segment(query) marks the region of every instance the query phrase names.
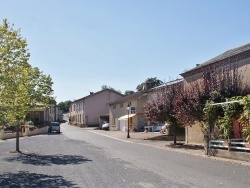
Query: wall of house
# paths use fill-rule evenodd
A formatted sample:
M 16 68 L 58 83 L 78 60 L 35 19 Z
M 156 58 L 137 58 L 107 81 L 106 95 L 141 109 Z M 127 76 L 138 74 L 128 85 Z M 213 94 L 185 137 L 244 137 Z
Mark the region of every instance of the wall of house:
M 246 83 L 246 84 L 250 85 L 250 56 L 249 58 L 243 59 L 238 61 L 232 62 L 229 64 L 233 67 L 234 66 L 238 67 L 238 74 L 243 78 L 242 83 Z M 186 86 L 191 83 L 197 81 L 199 82 L 202 77 L 202 71 L 201 69 L 197 69 L 199 70 L 195 70 L 193 73 L 189 73 L 186 77 L 185 75 L 184 81 L 184 85 Z M 220 67 L 221 64 L 225 62 L 221 61 L 219 62 L 209 66 L 213 66 Z M 207 67 L 209 67 L 208 65 Z
M 125 125 L 127 125 L 127 120 L 117 120 L 122 116 L 127 115 L 127 106 L 129 102 L 131 105 L 131 107 L 135 107 L 136 111 L 136 116 L 131 117 L 130 120 L 130 124 L 132 125 L 131 129 L 132 131 L 139 128 L 143 129 L 146 124 L 146 123 L 143 116 L 143 110 L 142 108 L 145 103 L 146 99 L 147 99 L 147 95 L 146 95 L 139 98 L 132 99 L 127 101 L 114 104 L 109 106 L 110 122 L 110 130 L 120 130 L 120 121 L 125 121 Z M 127 131 L 127 126 L 126 129 Z
M 190 127 L 191 126 L 186 126 L 185 131 L 185 136 L 186 144 L 194 144 L 203 145 L 204 143 L 204 135 L 199 124 L 200 123 L 197 123 L 195 124 Z
M 59 109 L 58 108 L 57 118 L 59 122 L 63 120 L 63 111 Z
M 137 101 L 134 99 L 124 102 L 125 101 L 115 104 L 109 106 L 109 113 L 110 117 L 109 117 L 111 128 L 110 126 L 110 130 L 120 130 L 120 121 L 124 121 L 124 120 L 117 120 L 120 118 L 120 117 L 128 114 L 127 107 L 129 102 L 131 105 L 131 107 L 133 107 L 137 108 Z M 135 125 L 137 120 L 136 116 L 133 116 L 131 122 L 132 120 L 132 129 L 133 129 Z M 125 124 L 126 126 L 127 124 L 127 120 L 126 120 Z
M 30 120 L 37 125 L 39 124 L 43 124 L 45 121 L 45 117 L 44 110 L 37 109 L 32 111 L 31 111 L 27 114 L 26 119 L 26 120 Z
M 83 125 L 87 123 L 85 123 L 84 114 L 84 101 L 82 98 L 81 100 L 75 101 L 75 115 L 74 113 L 75 117 L 75 123 L 76 121 L 79 125 Z
M 76 113 L 75 108 L 75 102 L 74 102 L 70 105 L 69 110 L 69 120 L 71 123 L 75 121 L 76 118 L 75 117 Z
M 243 83 L 247 83 L 250 87 L 250 57 L 239 61 L 238 64 L 239 68 L 238 69 L 241 74 L 244 75 L 243 79 Z
M 231 64 L 229 65 L 238 67 L 238 74 L 241 75 L 242 80 L 242 84 L 247 84 L 249 87 L 250 85 L 250 57 L 240 60 L 231 62 L 229 63 Z M 186 127 L 186 141 L 187 143 L 196 144 L 203 144 L 203 134 L 199 126 L 200 125 L 194 125 L 191 127 Z M 195 70 L 194 72 L 190 73 L 184 77 L 184 85 L 186 89 L 188 87 L 190 83 L 197 81 L 199 82 L 201 80 L 202 76 L 202 74 L 201 69 L 199 70 Z M 226 62 L 226 60 L 216 63 L 215 66 L 219 67 L 220 64 Z M 210 65 L 210 66 L 214 66 L 215 65 Z
M 119 122 L 118 118 L 119 118 L 127 113 L 127 102 L 123 102 L 115 104 L 109 106 L 109 120 L 111 127 L 112 130 L 119 130 Z
M 75 101 L 70 105 L 69 112 L 69 117 L 70 121 L 72 124 L 83 125 L 85 124 L 84 119 L 84 100 L 82 99 Z
M 144 126 L 148 125 L 147 124 L 145 119 L 143 115 L 143 109 L 144 105 L 147 101 L 148 97 L 146 96 L 149 94 L 142 96 L 139 100 L 138 98 L 137 109 L 137 119 L 136 126 L 138 130 L 144 130 Z
M 109 113 L 109 109 L 108 104 L 109 103 L 121 97 L 121 95 L 111 91 L 107 90 L 104 91 L 99 93 L 89 97 L 88 96 L 85 100 L 84 98 L 84 103 L 85 109 L 84 107 L 85 118 L 85 122 L 87 125 L 91 125 L 91 126 L 100 124 L 99 123 L 99 116 L 104 114 L 108 114 Z

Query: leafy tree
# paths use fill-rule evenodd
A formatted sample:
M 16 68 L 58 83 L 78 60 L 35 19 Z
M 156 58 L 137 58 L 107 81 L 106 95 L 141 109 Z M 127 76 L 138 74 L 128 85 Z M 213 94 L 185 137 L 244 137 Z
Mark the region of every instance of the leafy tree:
M 240 104 L 241 105 L 243 106 L 243 110 L 241 114 L 241 117 L 239 119 L 243 129 L 242 131 L 246 141 L 247 142 L 250 144 L 250 121 L 249 123 L 250 116 L 249 118 L 250 114 L 250 95 L 245 95 L 247 96 L 242 97 Z
M 13 25 L 9 24 L 5 18 L 3 21 L 3 25 L 0 26 L 0 95 L 0 105 L 2 110 L 0 118 L 1 118 L 1 123 L 7 123 L 16 127 L 17 132 L 16 141 L 16 151 L 19 151 L 19 133 L 20 125 L 24 123 L 27 113 L 33 108 L 38 108 L 41 104 L 45 107 L 48 106 L 53 99 L 52 94 L 53 94 L 52 85 L 53 83 L 51 77 L 43 74 L 37 67 L 33 68 L 28 62 L 30 54 L 28 53 L 27 44 L 26 40 L 21 37 L 20 33 L 20 29 L 18 30 L 13 29 Z
M 135 92 L 131 90 L 127 90 L 123 93 L 126 95 L 129 95 L 134 93 Z
M 174 129 L 174 144 L 176 144 L 176 132 L 178 124 L 177 120 L 175 116 L 174 105 L 175 99 L 178 93 L 182 91 L 183 87 L 182 86 L 182 82 L 181 82 L 163 87 L 157 90 L 155 97 L 150 100 L 145 104 L 143 108 L 144 116 L 148 123 L 152 123 L 157 122 L 161 123 L 168 122 Z
M 249 93 L 250 89 L 247 84 L 243 82 L 244 73 L 238 71 L 238 68 L 226 65 L 223 65 L 220 67 L 204 68 L 202 71 L 202 78 L 198 81 L 193 82 L 186 86 L 184 91 L 179 93 L 174 107 L 177 113 L 175 113 L 179 123 L 183 125 L 192 125 L 196 121 L 200 122 L 202 126 L 204 133 L 208 130 L 204 126 L 205 119 L 205 115 L 203 110 L 207 101 L 210 100 L 214 102 L 225 102 L 229 98 L 236 96 L 243 96 Z
M 109 89 L 113 90 L 115 89 L 111 87 L 106 85 L 102 85 L 101 88 L 102 90 Z
M 146 89 L 149 89 L 163 84 L 164 83 L 160 80 L 156 78 L 158 77 L 151 77 L 153 78 L 148 78 L 145 80 L 146 81 L 140 84 L 136 87 L 137 91 L 142 91 L 145 86 L 148 88 Z
M 64 113 L 69 112 L 69 108 L 71 103 L 73 102 L 69 100 L 66 101 L 62 102 L 61 101 L 58 105 L 58 107 L 62 110 L 63 110 Z
M 192 126 L 197 121 L 200 125 L 205 137 L 207 146 L 210 134 L 210 127 L 207 126 L 206 121 L 206 113 L 204 113 L 205 104 L 209 100 L 215 102 L 225 102 L 229 98 L 236 96 L 243 96 L 249 93 L 250 90 L 246 83 L 243 83 L 244 72 L 239 72 L 237 67 L 224 64 L 219 67 L 204 68 L 202 71 L 202 78 L 199 80 L 189 84 L 190 85 L 186 86 L 183 92 L 179 92 L 174 104 L 175 116 L 179 124 L 183 126 L 187 125 Z
M 106 85 L 102 85 L 101 88 L 102 90 L 109 89 L 115 91 L 119 93 L 123 93 L 119 90 L 116 90 L 112 87 Z
M 210 136 L 215 139 L 220 138 L 227 139 L 229 140 L 232 135 L 233 131 L 233 124 L 232 119 L 237 120 L 239 121 L 242 128 L 242 132 L 240 132 L 244 134 L 241 135 L 246 142 L 250 143 L 250 125 L 249 121 L 250 109 L 250 94 L 243 96 L 237 96 L 227 99 L 227 103 L 221 104 L 215 104 L 211 101 L 208 101 L 204 110 L 206 116 L 206 120 L 209 127 L 209 122 L 210 124 L 212 129 L 212 133 L 214 133 Z M 219 113 L 217 112 L 220 111 Z

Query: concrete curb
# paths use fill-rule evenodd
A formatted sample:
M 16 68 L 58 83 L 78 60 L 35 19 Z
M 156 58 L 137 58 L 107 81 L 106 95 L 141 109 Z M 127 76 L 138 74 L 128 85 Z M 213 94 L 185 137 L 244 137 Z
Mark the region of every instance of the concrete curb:
M 187 147 L 178 147 L 178 145 L 174 147 L 172 145 L 173 141 L 169 141 L 153 140 L 149 139 L 160 133 L 152 133 L 132 132 L 130 134 L 130 138 L 126 137 L 127 133 L 126 132 L 118 131 L 109 131 L 97 130 L 91 129 L 93 130 L 88 130 L 88 131 L 104 136 L 126 142 L 136 143 L 138 144 L 145 145 L 162 149 L 170 150 L 176 152 L 184 153 L 205 158 L 211 158 L 209 159 L 224 161 L 243 165 L 250 166 L 250 162 L 242 160 L 242 158 L 233 159 L 226 156 L 222 156 L 221 152 L 219 156 L 211 156 L 205 155 L 205 150 L 199 148 L 195 149 L 191 149 Z M 236 155 L 235 155 L 233 156 L 238 156 Z

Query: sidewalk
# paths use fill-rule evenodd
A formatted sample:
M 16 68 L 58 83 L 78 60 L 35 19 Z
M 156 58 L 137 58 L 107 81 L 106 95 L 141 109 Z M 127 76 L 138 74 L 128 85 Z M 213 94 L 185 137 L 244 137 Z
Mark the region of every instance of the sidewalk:
M 177 145 L 173 145 L 173 141 L 157 140 L 155 140 L 155 137 L 161 136 L 162 134 L 158 132 L 150 132 L 146 133 L 142 132 L 130 132 L 130 138 L 127 138 L 127 132 L 119 131 L 106 131 L 102 130 L 90 129 L 89 131 L 105 136 L 127 142 L 130 142 L 139 144 L 146 145 L 163 149 L 170 150 L 176 152 L 186 153 L 187 154 L 206 158 L 215 159 L 213 160 L 227 161 L 231 163 L 235 163 L 250 166 L 250 162 L 240 161 L 242 160 L 226 159 L 228 158 L 210 156 L 206 155 L 203 146 L 189 145 L 185 145 L 183 141 L 177 141 Z

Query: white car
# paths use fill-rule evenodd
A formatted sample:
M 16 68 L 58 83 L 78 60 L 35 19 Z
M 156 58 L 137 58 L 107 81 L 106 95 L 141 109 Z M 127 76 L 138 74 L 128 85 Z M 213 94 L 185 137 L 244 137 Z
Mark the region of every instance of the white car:
M 109 130 L 109 122 L 105 121 L 103 121 L 102 128 L 102 130 Z

